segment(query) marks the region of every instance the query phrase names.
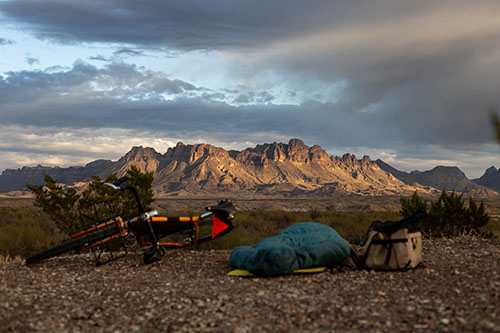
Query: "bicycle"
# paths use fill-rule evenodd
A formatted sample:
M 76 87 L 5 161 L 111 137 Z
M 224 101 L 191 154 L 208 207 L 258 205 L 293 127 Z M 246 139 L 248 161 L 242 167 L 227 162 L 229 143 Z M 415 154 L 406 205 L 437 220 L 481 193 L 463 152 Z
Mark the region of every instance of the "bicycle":
M 104 183 L 116 190 L 128 190 L 132 192 L 138 208 L 139 214 L 129 219 L 125 219 L 120 216 L 97 220 L 85 214 L 80 214 L 81 219 L 86 218 L 94 222 L 82 231 L 73 235 L 70 240 L 31 256 L 26 259 L 26 264 L 29 265 L 54 256 L 73 251 L 84 252 L 91 250 L 94 255 L 96 265 L 101 265 L 125 256 L 131 248 L 139 246 L 143 252 L 143 263 L 148 264 L 160 260 L 166 253 L 165 249 L 187 247 L 213 240 L 222 236 L 233 230 L 232 222 L 236 210 L 231 201 L 224 199 L 214 206 L 209 206 L 205 208 L 207 212 L 198 216 L 180 217 L 164 217 L 158 216 L 158 210 L 146 211 L 135 185 L 127 183 L 128 177 L 122 177 L 113 184 Z M 183 242 L 160 242 L 163 237 L 180 233 L 184 238 Z M 201 237 L 200 228 L 211 225 L 210 233 Z M 108 254 L 106 259 L 102 260 L 104 253 Z

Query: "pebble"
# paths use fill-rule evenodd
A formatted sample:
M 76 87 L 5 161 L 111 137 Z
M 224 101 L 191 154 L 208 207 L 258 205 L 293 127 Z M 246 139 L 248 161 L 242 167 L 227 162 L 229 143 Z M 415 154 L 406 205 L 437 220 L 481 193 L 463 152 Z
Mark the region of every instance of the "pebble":
M 29 267 L 19 263 L 0 264 L 0 326 L 2 331 L 89 332 L 151 332 L 178 331 L 182 332 L 325 331 L 395 331 L 495 331 L 500 325 L 500 318 L 495 314 L 500 305 L 500 241 L 463 238 L 452 239 L 424 239 L 424 267 L 408 272 L 369 272 L 357 270 L 351 266 L 314 275 L 293 275 L 274 278 L 235 278 L 224 275 L 229 271 L 229 251 L 170 251 L 162 261 L 148 266 L 140 264 L 140 255 L 131 254 L 115 262 L 96 268 L 85 255 L 57 257 Z M 481 253 L 477 257 L 470 253 Z

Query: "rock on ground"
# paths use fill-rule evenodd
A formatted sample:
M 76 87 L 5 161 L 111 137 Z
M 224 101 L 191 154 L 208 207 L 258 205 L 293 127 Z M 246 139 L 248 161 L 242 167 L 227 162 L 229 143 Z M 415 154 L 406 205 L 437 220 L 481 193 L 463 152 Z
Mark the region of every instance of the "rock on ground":
M 463 237 L 454 239 L 440 239 L 424 240 L 424 266 L 409 272 L 390 272 L 360 271 L 349 265 L 319 274 L 307 275 L 292 275 L 274 278 L 238 278 L 225 276 L 229 271 L 229 251 L 172 251 L 160 262 L 149 265 L 140 264 L 141 256 L 133 254 L 104 266 L 95 267 L 86 255 L 53 258 L 29 267 L 21 263 L 0 264 L 0 331 L 5 332 L 102 332 L 111 331 L 115 332 L 214 331 L 220 332 L 335 331 L 366 332 L 370 331 L 419 332 L 435 331 L 466 332 L 500 332 L 500 241 Z

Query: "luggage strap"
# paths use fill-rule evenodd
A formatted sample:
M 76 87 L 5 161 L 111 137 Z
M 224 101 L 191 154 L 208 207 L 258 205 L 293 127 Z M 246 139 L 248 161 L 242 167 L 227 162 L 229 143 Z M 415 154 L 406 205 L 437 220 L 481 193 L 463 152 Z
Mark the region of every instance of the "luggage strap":
M 403 243 L 408 242 L 408 239 L 404 238 L 406 239 L 373 239 L 371 243 L 376 244 L 386 245 L 387 247 L 387 253 L 384 264 L 387 265 L 389 264 L 391 255 L 392 254 L 393 244 L 396 243 Z

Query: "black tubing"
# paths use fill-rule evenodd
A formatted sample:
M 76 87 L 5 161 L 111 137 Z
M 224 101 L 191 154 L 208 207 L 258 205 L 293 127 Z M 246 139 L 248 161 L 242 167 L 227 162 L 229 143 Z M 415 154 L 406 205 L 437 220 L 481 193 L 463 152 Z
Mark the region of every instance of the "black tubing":
M 88 235 L 85 234 L 48 249 L 36 254 L 31 256 L 26 259 L 26 263 L 27 265 L 35 263 L 44 259 L 50 258 L 69 251 L 81 249 L 88 243 L 89 239 L 93 242 L 96 242 L 106 238 L 116 233 L 116 228 L 109 228 L 102 230 L 97 230 L 92 232 Z

